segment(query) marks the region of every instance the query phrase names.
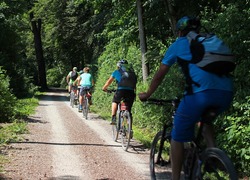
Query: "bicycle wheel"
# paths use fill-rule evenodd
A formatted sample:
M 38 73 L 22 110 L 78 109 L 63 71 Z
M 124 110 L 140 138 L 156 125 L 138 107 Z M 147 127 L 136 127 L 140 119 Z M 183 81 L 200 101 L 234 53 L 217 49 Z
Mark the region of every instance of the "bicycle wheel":
M 151 146 L 150 155 L 150 171 L 151 179 L 154 180 L 167 179 L 171 179 L 171 166 L 170 147 L 171 137 L 169 133 L 165 134 L 163 138 L 163 142 L 161 147 L 161 140 L 163 133 L 163 131 L 159 131 L 155 136 Z
M 75 95 L 73 91 L 71 91 L 70 96 L 70 105 L 73 109 L 75 100 Z
M 217 148 L 208 148 L 203 152 L 201 160 L 196 165 L 194 169 L 193 177 L 192 179 L 219 180 L 237 180 L 238 178 L 233 164 L 227 155 L 221 150 Z
M 116 142 L 118 140 L 119 134 L 120 125 L 121 119 L 121 112 L 119 112 L 118 115 L 118 119 L 116 124 L 112 125 L 112 139 Z
M 82 113 L 83 111 L 83 116 L 87 121 L 88 115 L 88 109 L 89 111 L 88 107 L 89 109 L 88 104 L 88 98 L 85 96 L 84 95 L 83 109 Z
M 126 151 L 127 151 L 130 143 L 131 135 L 131 117 L 129 111 L 125 110 L 127 111 L 122 111 L 121 118 L 121 136 L 122 148 Z

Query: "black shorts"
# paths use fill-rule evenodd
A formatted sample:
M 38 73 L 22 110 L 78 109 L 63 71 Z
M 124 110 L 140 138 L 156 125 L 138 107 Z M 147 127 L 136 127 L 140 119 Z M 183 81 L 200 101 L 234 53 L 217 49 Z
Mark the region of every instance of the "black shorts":
M 117 104 L 121 102 L 121 100 L 124 100 L 128 105 L 130 113 L 131 111 L 131 110 L 133 103 L 135 99 L 135 94 L 133 90 L 117 90 L 114 95 L 112 102 L 117 103 Z

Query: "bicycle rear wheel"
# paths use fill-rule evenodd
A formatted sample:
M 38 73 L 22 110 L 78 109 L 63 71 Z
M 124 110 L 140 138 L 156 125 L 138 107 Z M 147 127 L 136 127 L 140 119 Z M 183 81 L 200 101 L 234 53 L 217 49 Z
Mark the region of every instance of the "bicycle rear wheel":
M 130 142 L 131 136 L 131 116 L 129 112 L 129 111 L 125 110 L 127 111 L 122 111 L 121 116 L 122 116 L 121 119 L 122 119 L 121 124 L 121 136 L 122 148 L 126 151 L 128 150 Z
M 151 146 L 150 155 L 150 171 L 151 179 L 155 180 L 166 179 L 171 179 L 171 166 L 170 147 L 171 137 L 169 133 L 168 133 L 164 135 L 162 144 L 161 146 L 161 141 L 163 133 L 163 131 L 159 131 L 155 136 Z
M 83 116 L 87 121 L 88 117 L 88 109 L 89 111 L 88 103 L 88 99 L 85 95 L 84 97 L 83 110 L 82 109 L 83 115 Z
M 202 157 L 200 163 L 197 163 L 194 169 L 193 178 L 191 179 L 197 179 L 222 180 L 236 180 L 239 178 L 238 177 L 233 164 L 227 155 L 221 150 L 217 148 L 208 148 L 203 152 Z

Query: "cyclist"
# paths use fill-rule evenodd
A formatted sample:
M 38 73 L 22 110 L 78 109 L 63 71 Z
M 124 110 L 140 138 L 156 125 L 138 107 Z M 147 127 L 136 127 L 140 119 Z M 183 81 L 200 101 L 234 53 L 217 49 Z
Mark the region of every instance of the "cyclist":
M 68 85 L 68 92 L 70 93 L 74 82 L 77 78 L 78 76 L 77 67 L 73 67 L 72 71 L 70 71 L 66 77 L 66 81 Z
M 183 159 L 183 143 L 193 140 L 194 134 L 194 128 L 196 123 L 200 120 L 201 116 L 206 109 L 210 107 L 216 108 L 216 116 L 227 109 L 230 105 L 233 97 L 232 80 L 229 76 L 219 76 L 202 70 L 194 64 L 189 64 L 189 69 L 192 80 L 199 83 L 200 86 L 192 85 L 192 93 L 185 93 L 183 98 L 178 107 L 174 120 L 173 128 L 171 134 L 172 138 L 171 143 L 171 148 L 172 180 L 179 180 Z M 178 37 L 174 43 L 169 47 L 165 54 L 159 69 L 155 74 L 151 82 L 147 92 L 139 93 L 139 99 L 143 101 L 150 97 L 155 91 L 161 83 L 172 65 L 177 62 L 178 58 L 188 61 L 191 60 L 192 56 L 190 51 L 189 42 L 186 36 L 189 31 L 195 31 L 198 33 L 201 25 L 198 19 L 195 20 L 189 17 L 185 16 L 178 21 L 176 27 L 178 33 Z M 208 147 L 214 147 L 215 143 L 213 137 L 213 133 L 212 122 L 207 122 L 209 123 L 204 125 L 203 134 Z
M 136 82 L 134 83 L 130 86 L 122 86 L 118 84 L 121 84 L 122 75 L 119 69 L 126 65 L 128 65 L 128 61 L 126 60 L 120 60 L 117 64 L 117 70 L 113 71 L 113 72 L 110 77 L 106 82 L 102 89 L 103 91 L 107 91 L 108 86 L 109 86 L 115 79 L 118 85 L 118 86 L 113 98 L 112 103 L 112 116 L 111 123 L 109 124 L 113 125 L 116 124 L 116 113 L 118 108 L 118 104 L 120 103 L 122 99 L 125 99 L 128 105 L 130 114 L 131 114 L 131 121 L 132 119 L 132 115 L 131 110 L 133 103 L 135 99 L 135 90 Z M 132 123 L 131 125 L 131 130 L 132 128 Z M 130 135 L 133 136 L 133 135 L 134 134 Z
M 83 97 L 84 93 L 88 93 L 87 92 L 91 93 L 91 90 L 94 85 L 94 81 L 92 76 L 89 72 L 89 67 L 85 67 L 83 70 L 83 74 L 80 75 L 78 81 L 78 85 L 80 85 L 81 86 L 79 100 L 80 108 L 79 106 L 79 111 L 82 111 Z M 91 105 L 91 100 L 90 98 L 89 104 Z
M 77 86 L 77 97 L 79 97 L 80 89 L 81 89 L 81 85 L 79 83 L 80 75 L 84 74 L 83 73 L 83 70 L 82 70 L 80 71 L 79 71 L 77 79 L 74 81 L 73 85 L 76 86 Z

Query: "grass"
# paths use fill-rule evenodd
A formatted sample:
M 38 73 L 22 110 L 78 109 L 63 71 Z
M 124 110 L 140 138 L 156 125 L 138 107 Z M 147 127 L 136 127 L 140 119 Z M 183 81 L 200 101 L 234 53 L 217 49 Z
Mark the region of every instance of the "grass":
M 17 119 L 10 123 L 4 123 L 0 124 L 0 172 L 4 171 L 2 170 L 3 166 L 8 160 L 6 156 L 2 153 L 1 149 L 2 149 L 7 145 L 12 142 L 22 141 L 22 134 L 28 133 L 27 124 L 25 121 L 25 118 L 32 114 L 34 114 L 35 110 L 38 105 L 38 99 L 36 98 L 29 98 L 25 99 L 21 99 L 17 100 L 16 106 L 17 112 L 15 115 L 15 119 Z

